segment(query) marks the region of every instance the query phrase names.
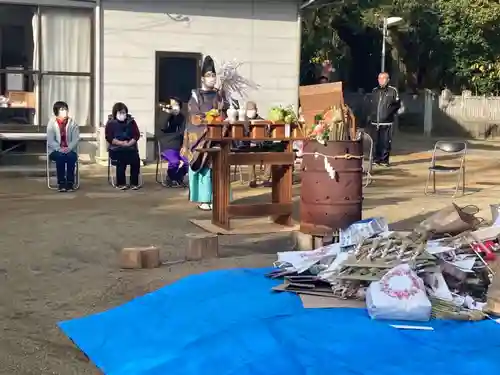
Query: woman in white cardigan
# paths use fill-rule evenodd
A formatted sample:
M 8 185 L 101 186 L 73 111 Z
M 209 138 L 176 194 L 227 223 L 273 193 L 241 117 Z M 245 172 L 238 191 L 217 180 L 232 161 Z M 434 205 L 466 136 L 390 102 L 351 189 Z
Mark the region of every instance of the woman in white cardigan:
M 53 112 L 55 117 L 50 120 L 47 126 L 47 149 L 50 160 L 54 161 L 56 165 L 56 169 L 58 184 L 58 192 L 74 191 L 75 181 L 75 175 L 76 165 L 78 158 L 77 152 L 79 140 L 79 127 L 68 115 L 68 106 L 66 102 L 58 101 L 53 106 Z

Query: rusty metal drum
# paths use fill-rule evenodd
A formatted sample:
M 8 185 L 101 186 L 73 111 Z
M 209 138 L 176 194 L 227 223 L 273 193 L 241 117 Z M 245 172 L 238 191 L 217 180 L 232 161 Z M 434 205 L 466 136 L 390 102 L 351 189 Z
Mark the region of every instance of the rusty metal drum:
M 308 141 L 304 146 L 304 152 L 302 164 L 300 207 L 300 232 L 318 236 L 328 236 L 340 229 L 344 229 L 354 222 L 361 220 L 363 193 L 362 183 L 363 175 L 363 152 L 362 139 L 353 141 L 330 141 L 325 146 L 315 141 Z M 326 159 L 323 155 L 329 156 Z

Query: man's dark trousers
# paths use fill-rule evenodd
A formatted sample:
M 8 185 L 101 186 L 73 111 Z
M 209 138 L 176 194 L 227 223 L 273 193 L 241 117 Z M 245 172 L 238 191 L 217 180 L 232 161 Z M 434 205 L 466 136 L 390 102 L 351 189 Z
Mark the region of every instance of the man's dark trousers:
M 384 124 L 376 125 L 378 124 L 373 124 L 375 127 L 375 143 L 374 158 L 374 162 L 378 164 L 389 164 L 389 160 L 390 156 L 392 142 L 393 128 L 393 124 Z

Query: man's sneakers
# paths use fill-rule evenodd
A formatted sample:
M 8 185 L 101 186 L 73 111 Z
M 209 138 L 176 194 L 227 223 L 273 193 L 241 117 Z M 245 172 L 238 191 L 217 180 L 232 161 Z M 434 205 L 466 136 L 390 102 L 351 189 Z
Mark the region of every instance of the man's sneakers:
M 59 185 L 58 192 L 64 193 L 62 192 L 67 192 L 67 191 L 66 187 L 62 186 L 60 186 Z

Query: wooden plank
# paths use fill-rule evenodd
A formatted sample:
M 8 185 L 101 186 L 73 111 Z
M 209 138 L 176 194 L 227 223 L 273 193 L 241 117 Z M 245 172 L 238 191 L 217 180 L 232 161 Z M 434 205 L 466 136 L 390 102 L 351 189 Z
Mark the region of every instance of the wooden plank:
M 271 194 L 273 203 L 284 204 L 292 204 L 292 195 L 293 173 L 293 165 L 282 165 L 280 166 L 274 165 L 271 167 L 272 187 L 272 192 Z M 275 216 L 274 223 L 288 226 L 291 225 L 292 219 L 292 210 L 291 212 L 280 214 Z M 288 143 L 286 152 L 292 153 L 292 144 Z
M 235 218 L 231 219 L 231 228 L 228 230 L 224 229 L 219 226 L 212 224 L 211 219 L 207 220 L 191 219 L 189 222 L 210 233 L 225 235 L 253 235 L 257 234 L 280 233 L 290 232 L 299 230 L 299 224 L 294 222 L 292 226 L 284 226 L 273 223 L 269 217 L 262 217 L 250 218 Z
M 258 165 L 262 164 L 273 165 L 293 165 L 295 158 L 295 154 L 288 152 L 250 152 L 246 153 L 243 152 L 239 153 L 233 153 L 229 154 L 229 163 L 232 165 Z
M 229 217 L 249 217 L 272 216 L 287 215 L 291 215 L 293 209 L 293 205 L 290 201 L 290 203 L 274 203 L 252 204 L 230 204 L 228 207 Z
M 230 166 L 228 162 L 228 158 L 230 149 L 230 143 L 223 143 L 220 148 L 220 152 L 212 154 L 213 165 L 212 172 L 212 223 L 224 229 L 228 230 L 230 226 L 228 211 L 230 184 Z

